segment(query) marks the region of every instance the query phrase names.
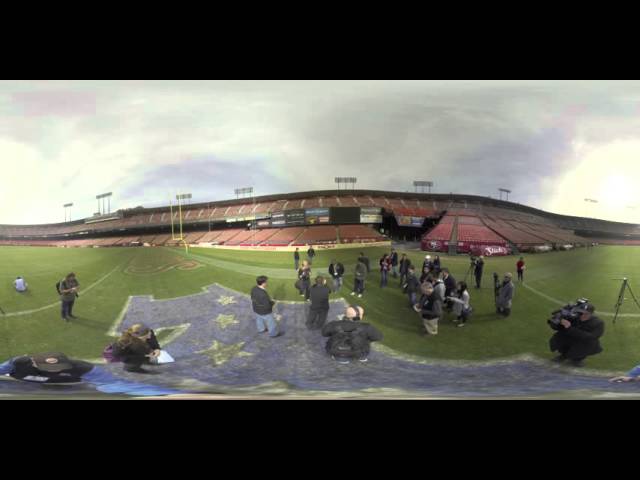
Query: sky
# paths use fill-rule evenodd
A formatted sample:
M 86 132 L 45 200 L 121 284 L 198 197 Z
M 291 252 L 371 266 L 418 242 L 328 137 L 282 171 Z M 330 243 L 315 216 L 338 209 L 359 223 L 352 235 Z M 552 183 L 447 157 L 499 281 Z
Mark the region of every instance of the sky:
M 234 188 L 253 186 L 257 195 L 335 188 L 334 176 L 357 176 L 358 188 L 413 192 L 413 180 L 432 180 L 435 184 L 433 192 L 474 194 L 498 198 L 498 187 L 513 190 L 509 200 L 557 213 L 640 223 L 640 106 L 640 81 L 438 81 L 0 81 L 0 224 L 54 223 L 65 220 L 62 205 L 73 201 L 72 220 L 88 217 L 98 210 L 97 194 L 113 191 L 112 209 L 166 205 L 171 194 L 192 193 L 194 202 L 232 199 Z

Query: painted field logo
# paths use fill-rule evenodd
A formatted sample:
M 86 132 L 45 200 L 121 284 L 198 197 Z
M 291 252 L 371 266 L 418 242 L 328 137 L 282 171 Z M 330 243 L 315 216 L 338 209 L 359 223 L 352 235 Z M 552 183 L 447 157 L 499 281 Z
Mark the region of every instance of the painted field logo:
M 173 260 L 166 263 L 153 265 L 151 264 L 131 264 L 125 269 L 125 273 L 131 275 L 149 275 L 165 273 L 171 270 L 192 271 L 205 266 L 203 264 L 193 260 L 187 260 L 180 257 L 175 257 Z

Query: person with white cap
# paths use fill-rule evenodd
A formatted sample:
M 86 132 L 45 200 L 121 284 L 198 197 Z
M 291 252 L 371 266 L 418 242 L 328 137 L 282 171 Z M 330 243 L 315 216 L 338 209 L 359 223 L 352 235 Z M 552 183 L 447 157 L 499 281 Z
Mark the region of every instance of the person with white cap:
M 496 302 L 497 313 L 507 317 L 511 314 L 512 304 L 513 297 L 515 289 L 514 285 L 512 281 L 512 273 L 506 273 L 503 281 L 500 287 Z
M 433 263 L 430 255 L 426 255 L 423 264 L 423 272 L 425 268 L 429 271 L 427 272 L 431 272 L 433 268 Z

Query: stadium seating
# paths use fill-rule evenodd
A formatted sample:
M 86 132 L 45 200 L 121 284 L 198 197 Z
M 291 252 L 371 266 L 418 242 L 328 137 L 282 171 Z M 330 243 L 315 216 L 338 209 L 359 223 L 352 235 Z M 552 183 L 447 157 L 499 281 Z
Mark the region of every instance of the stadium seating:
M 291 227 L 289 228 L 279 229 L 277 233 L 265 240 L 261 245 L 268 246 L 287 246 L 296 240 L 304 231 L 306 227 Z
M 293 243 L 294 246 L 300 246 L 310 244 L 329 244 L 337 242 L 337 230 L 335 226 L 313 226 L 306 229 Z
M 222 245 L 231 240 L 237 235 L 241 232 L 246 231 L 242 229 L 226 229 L 228 230 L 223 230 L 223 232 L 215 239 L 215 243 Z
M 375 242 L 388 240 L 388 237 L 381 234 L 371 227 L 366 225 L 342 225 L 338 227 L 338 232 L 341 243 Z

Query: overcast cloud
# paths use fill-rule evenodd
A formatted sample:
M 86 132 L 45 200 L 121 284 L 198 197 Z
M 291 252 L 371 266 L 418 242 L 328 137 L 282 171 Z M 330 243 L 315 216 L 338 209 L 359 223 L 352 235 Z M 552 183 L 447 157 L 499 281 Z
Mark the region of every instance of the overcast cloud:
M 411 81 L 157 82 L 0 82 L 0 158 L 3 164 L 0 194 L 0 223 L 22 224 L 63 221 L 62 203 L 74 202 L 73 218 L 89 216 L 97 209 L 96 194 L 114 191 L 113 208 L 165 205 L 171 193 L 193 192 L 194 202 L 232 198 L 235 187 L 254 186 L 257 195 L 334 187 L 333 176 L 358 176 L 360 188 L 408 191 L 414 179 L 435 181 L 435 191 L 497 196 L 499 186 L 512 189 L 511 200 L 559 213 L 595 216 L 612 220 L 640 222 L 640 193 L 635 184 L 640 177 L 640 82 L 537 81 L 425 82 Z M 584 202 L 586 197 L 599 200 L 595 205 Z

